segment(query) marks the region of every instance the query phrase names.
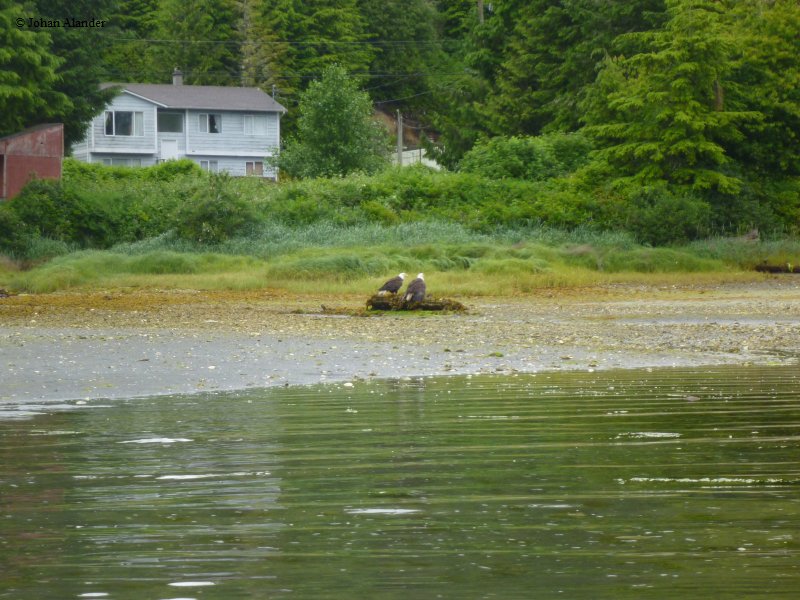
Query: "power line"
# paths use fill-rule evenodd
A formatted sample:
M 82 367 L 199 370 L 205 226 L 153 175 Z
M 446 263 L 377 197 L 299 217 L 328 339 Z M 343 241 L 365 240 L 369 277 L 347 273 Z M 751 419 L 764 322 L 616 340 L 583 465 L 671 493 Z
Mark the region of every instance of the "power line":
M 455 88 L 455 86 L 440 86 L 436 89 L 433 89 L 415 94 L 402 97 L 378 101 L 374 101 L 373 104 L 377 105 L 390 103 L 430 94 Z
M 376 45 L 380 46 L 403 45 L 428 45 L 432 46 L 445 44 L 451 42 L 462 42 L 456 38 L 443 38 L 436 40 L 375 40 L 345 41 L 325 39 L 296 41 L 288 40 L 211 40 L 164 38 L 133 38 L 117 36 L 108 36 L 106 40 L 124 42 L 166 43 L 189 44 L 213 44 L 232 45 L 251 44 L 274 45 L 307 46 L 330 45 Z

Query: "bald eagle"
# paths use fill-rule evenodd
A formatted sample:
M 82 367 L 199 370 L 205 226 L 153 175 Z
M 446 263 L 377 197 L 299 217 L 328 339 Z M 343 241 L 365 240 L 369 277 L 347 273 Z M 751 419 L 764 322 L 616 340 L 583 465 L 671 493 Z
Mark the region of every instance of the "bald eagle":
M 406 274 L 401 272 L 397 276 L 392 278 L 385 282 L 378 292 L 378 295 L 386 295 L 387 293 L 396 294 L 401 287 L 405 278 Z
M 409 283 L 404 296 L 404 302 L 421 302 L 424 300 L 426 292 L 426 285 L 424 279 L 423 273 L 419 273 L 413 281 Z

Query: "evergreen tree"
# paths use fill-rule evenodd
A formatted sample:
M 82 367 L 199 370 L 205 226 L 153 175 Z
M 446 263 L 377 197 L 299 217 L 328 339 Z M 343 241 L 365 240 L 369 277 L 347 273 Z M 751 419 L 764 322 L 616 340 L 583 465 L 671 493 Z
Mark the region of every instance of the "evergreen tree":
M 757 111 L 763 118 L 743 124 L 744 139 L 729 148 L 729 152 L 743 167 L 759 176 L 783 177 L 800 175 L 800 8 L 795 0 L 747 0 L 735 3 L 732 15 L 732 33 L 739 41 L 738 52 L 734 61 L 731 75 L 732 83 L 725 92 L 724 103 L 734 109 Z
M 742 182 L 731 170 L 730 158 L 725 149 L 728 145 L 742 141 L 742 123 L 758 118 L 756 113 L 728 109 L 721 100 L 731 69 L 732 41 L 724 28 L 725 6 L 712 0 L 668 0 L 669 19 L 663 29 L 636 34 L 636 39 L 646 44 L 650 50 L 619 61 L 623 76 L 622 86 L 608 95 L 606 110 L 598 114 L 587 114 L 588 132 L 595 136 L 603 148 L 599 153 L 622 177 L 643 184 L 664 182 L 699 190 L 714 189 L 725 193 L 736 192 Z
M 60 115 L 68 113 L 73 106 L 65 94 L 57 90 L 59 79 L 57 71 L 62 61 L 50 53 L 51 40 L 48 34 L 17 26 L 17 19 L 27 19 L 29 15 L 23 11 L 19 3 L 9 0 L 0 0 L 0 136 L 11 134 L 30 126 L 58 119 Z
M 242 0 L 243 15 L 241 26 L 242 48 L 242 79 L 244 85 L 260 87 L 266 91 L 278 90 L 282 93 L 287 94 L 294 92 L 285 74 L 287 68 L 290 44 L 287 40 L 279 38 L 284 28 L 275 26 L 275 21 L 264 12 L 268 4 L 261 0 Z M 283 14 L 281 18 L 291 20 L 292 14 Z M 286 9 L 292 8 L 287 4 Z
M 370 66 L 369 80 L 367 84 L 376 100 L 392 100 L 384 103 L 384 107 L 397 106 L 405 108 L 424 108 L 428 101 L 427 94 L 431 87 L 437 85 L 437 73 L 447 69 L 447 61 L 436 31 L 437 14 L 427 0 L 359 0 L 358 4 L 366 23 L 375 56 Z
M 439 18 L 439 25 L 441 32 L 441 37 L 449 42 L 454 41 L 462 41 L 466 39 L 473 25 L 477 20 L 475 9 L 476 5 L 474 0 L 439 0 L 435 3 Z M 448 43 L 446 47 L 449 51 L 453 51 L 457 46 L 457 44 L 452 45 Z
M 441 164 L 450 168 L 456 168 L 460 159 L 480 137 L 489 134 L 489 128 L 482 108 L 493 91 L 497 70 L 504 52 L 507 36 L 525 0 L 508 0 L 495 4 L 484 4 L 482 17 L 477 3 L 471 0 L 440 0 L 438 5 L 444 16 L 445 31 L 456 32 L 464 36 L 459 44 L 447 43 L 451 56 L 449 70 L 452 74 L 442 78 L 439 85 L 433 89 L 427 118 L 438 131 L 439 135 L 436 146 L 428 145 L 428 152 Z
M 237 26 L 239 16 L 235 0 L 162 0 L 156 18 L 159 43 L 152 49 L 150 78 L 155 81 L 167 82 L 175 67 L 181 68 L 186 84 L 207 85 L 231 85 L 239 82 L 240 60 Z
M 295 107 L 301 92 L 314 80 L 319 78 L 326 67 L 337 63 L 352 75 L 366 75 L 373 55 L 366 38 L 365 22 L 358 9 L 356 0 L 256 0 L 253 12 L 257 30 L 246 40 L 253 45 L 245 52 L 257 57 L 253 64 L 261 64 L 262 73 L 253 78 L 257 85 L 276 86 L 279 101 L 290 110 L 283 124 L 285 131 L 293 131 Z M 252 67 L 246 73 L 255 72 Z
M 297 177 L 328 177 L 343 176 L 356 171 L 371 173 L 387 164 L 387 132 L 373 118 L 372 103 L 367 93 L 359 90 L 354 79 L 348 76 L 346 69 L 335 65 L 326 68 L 320 80 L 312 82 L 306 91 L 302 94 L 298 109 L 299 114 L 296 137 L 290 140 L 276 161 L 278 166 L 290 175 Z
M 51 39 L 50 52 L 62 60 L 56 71 L 59 77 L 53 88 L 70 99 L 70 107 L 57 111 L 48 111 L 64 124 L 66 148 L 84 137 L 88 123 L 107 103 L 113 95 L 112 90 L 100 90 L 100 83 L 106 79 L 103 55 L 108 43 L 109 32 L 103 27 L 52 27 L 45 30 Z M 35 16 L 47 19 L 64 19 L 69 16 L 78 19 L 103 19 L 110 11 L 112 0 L 37 0 L 33 3 Z
M 545 130 L 575 130 L 581 126 L 579 103 L 587 88 L 595 79 L 599 65 L 605 55 L 616 54 L 615 42 L 620 34 L 651 29 L 653 18 L 664 11 L 664 0 L 615 0 L 607 2 L 592 0 L 534 0 L 524 3 L 515 17 L 513 29 L 507 32 L 509 40 L 498 68 L 497 87 L 486 108 L 486 117 L 495 133 L 537 135 Z
M 158 0 L 119 0 L 115 5 L 114 11 L 110 16 L 110 24 L 106 26 L 111 29 L 113 39 L 106 49 L 103 59 L 107 80 L 115 82 L 149 82 L 154 72 L 149 62 L 150 56 L 148 50 L 152 44 L 151 40 L 156 38 L 156 17 L 158 6 Z

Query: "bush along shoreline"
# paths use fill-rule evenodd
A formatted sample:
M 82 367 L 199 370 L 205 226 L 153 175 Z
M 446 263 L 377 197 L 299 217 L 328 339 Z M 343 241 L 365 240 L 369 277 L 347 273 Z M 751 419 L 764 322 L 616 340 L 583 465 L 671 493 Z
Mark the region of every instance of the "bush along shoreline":
M 110 273 L 186 275 L 258 268 L 270 279 L 354 281 L 401 271 L 423 270 L 510 278 L 580 270 L 598 273 L 720 272 L 800 264 L 800 244 L 790 220 L 781 221 L 774 210 L 764 208 L 759 229 L 745 206 L 738 219 L 721 224 L 730 215 L 695 197 L 666 189 L 639 188 L 632 192 L 588 187 L 580 174 L 580 160 L 565 150 L 563 139 L 560 154 L 552 152 L 540 160 L 540 168 L 554 176 L 540 181 L 502 175 L 501 171 L 483 172 L 476 157 L 464 172 L 439 172 L 422 167 L 390 168 L 377 174 L 273 183 L 253 178 L 234 178 L 204 173 L 191 161 L 177 161 L 147 168 L 112 168 L 65 159 L 63 182 L 32 181 L 16 199 L 0 204 L 0 253 L 8 258 L 0 265 L 0 284 L 42 290 L 86 284 Z M 47 287 L 34 283 L 30 268 L 61 282 Z M 232 263 L 223 256 L 250 257 Z

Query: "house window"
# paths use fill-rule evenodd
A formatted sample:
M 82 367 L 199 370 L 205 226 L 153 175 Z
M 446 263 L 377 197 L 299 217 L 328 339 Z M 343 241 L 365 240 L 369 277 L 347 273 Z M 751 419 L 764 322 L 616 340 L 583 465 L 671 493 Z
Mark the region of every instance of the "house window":
M 158 132 L 181 133 L 183 132 L 183 113 L 165 112 L 158 112 L 157 122 L 158 128 Z
M 263 162 L 257 161 L 246 161 L 246 175 L 253 175 L 263 177 Z
M 141 165 L 141 159 L 121 158 L 104 158 L 102 163 L 106 166 L 117 166 L 140 167 Z
M 105 135 L 112 136 L 144 136 L 143 123 L 143 112 L 125 111 L 105 111 Z
M 222 119 L 221 114 L 207 113 L 201 113 L 199 116 L 199 131 L 203 133 L 213 133 L 215 134 L 220 133 L 221 127 L 221 121 Z
M 201 160 L 200 163 L 201 168 L 204 170 L 215 173 L 218 172 L 218 161 L 214 160 Z
M 266 118 L 262 115 L 243 115 L 243 126 L 245 135 L 266 135 Z

